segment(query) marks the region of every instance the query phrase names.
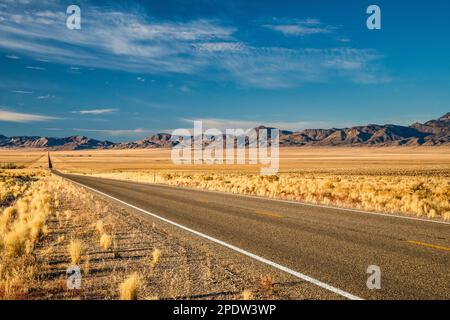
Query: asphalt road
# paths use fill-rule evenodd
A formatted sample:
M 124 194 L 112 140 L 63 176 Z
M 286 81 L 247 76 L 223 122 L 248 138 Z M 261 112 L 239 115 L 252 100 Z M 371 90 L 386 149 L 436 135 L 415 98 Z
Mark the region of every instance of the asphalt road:
M 162 217 L 215 238 L 313 278 L 339 289 L 365 299 L 450 299 L 450 225 L 378 215 L 251 197 L 159 185 L 153 185 L 73 175 L 66 175 L 54 172 L 64 177 L 107 194 L 127 203 L 149 211 Z M 381 289 L 368 289 L 366 282 L 369 276 L 366 269 L 371 265 L 379 266 L 381 271 Z

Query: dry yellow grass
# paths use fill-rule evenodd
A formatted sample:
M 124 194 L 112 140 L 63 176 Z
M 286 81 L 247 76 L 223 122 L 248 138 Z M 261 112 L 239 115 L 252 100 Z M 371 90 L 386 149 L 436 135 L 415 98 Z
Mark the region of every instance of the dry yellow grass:
M 100 235 L 104 233 L 105 232 L 104 227 L 104 225 L 103 220 L 98 220 L 96 223 L 96 229 Z
M 175 166 L 170 161 L 170 150 L 98 151 L 57 152 L 52 154 L 56 168 L 72 172 L 92 174 L 98 176 L 152 183 L 161 183 L 245 194 L 371 210 L 402 213 L 433 218 L 450 220 L 450 149 L 442 148 L 294 148 L 281 150 L 281 171 L 277 176 L 263 177 L 258 174 L 259 168 L 251 166 Z M 89 217 L 98 212 L 87 224 L 85 228 L 72 233 L 54 236 L 51 246 L 61 245 L 61 255 L 68 255 L 67 242 L 72 236 L 83 239 L 86 252 L 94 252 L 104 234 L 116 234 L 106 215 L 110 209 L 104 202 L 94 203 L 93 196 L 57 179 L 48 180 L 48 174 L 30 169 L 16 170 L 0 170 L 0 298 L 15 299 L 28 298 L 27 293 L 38 278 L 36 274 L 41 266 L 36 264 L 35 253 L 44 241 L 48 241 L 47 232 L 53 228 L 49 224 L 49 218 L 53 213 L 57 221 L 55 226 L 68 225 L 78 227 L 79 212 L 65 205 L 58 192 L 63 189 L 84 203 L 90 203 Z M 130 275 L 120 286 L 119 298 L 135 299 L 140 296 L 153 296 L 153 288 L 147 289 L 141 279 L 150 279 L 156 283 L 161 280 L 163 271 L 167 264 L 160 262 L 160 254 L 145 254 L 141 267 L 124 268 L 119 279 L 132 270 L 144 270 L 145 274 Z M 0 161 L 17 163 L 30 168 L 45 164 L 45 153 L 10 152 L 6 154 L 0 151 Z M 172 297 L 188 296 L 192 290 L 191 279 L 181 271 L 177 274 L 168 273 L 168 279 L 178 279 L 180 284 L 176 294 L 168 294 L 164 289 L 157 292 L 158 296 Z M 83 272 L 87 275 L 92 265 L 96 272 L 103 267 L 93 254 L 91 262 L 80 246 L 78 257 L 71 263 L 83 264 Z M 259 282 L 260 290 L 253 291 L 256 296 L 272 292 L 273 278 Z M 127 253 L 118 249 L 117 238 L 106 247 L 108 252 L 113 246 L 114 259 L 127 259 Z M 240 290 L 235 298 L 248 298 L 254 293 Z M 210 275 L 212 269 L 209 260 L 205 279 L 217 279 L 217 275 Z M 116 294 L 119 283 L 114 282 L 108 295 Z M 93 235 L 89 250 L 87 245 L 88 231 Z M 97 253 L 112 256 L 111 252 Z M 124 239 L 119 239 L 122 249 Z M 67 261 L 62 263 L 66 267 Z
M 67 250 L 71 260 L 71 263 L 74 265 L 78 265 L 81 259 L 82 249 L 82 243 L 80 240 L 76 239 L 72 239 L 68 246 Z
M 30 187 L 31 183 L 39 179 L 43 174 L 43 172 L 38 172 L 30 170 L 0 170 L 0 206 L 3 206 L 14 201 L 17 197 L 25 193 L 25 191 Z
M 112 150 L 56 152 L 52 154 L 56 168 L 70 172 L 149 183 L 159 183 L 283 199 L 375 211 L 406 214 L 432 218 L 450 220 L 450 147 L 380 147 L 349 148 L 345 147 L 331 148 L 310 147 L 306 148 L 280 148 L 280 174 L 270 177 L 259 176 L 259 167 L 248 165 L 175 165 L 170 162 L 170 150 L 159 149 L 153 150 Z
M 27 168 L 36 169 L 42 169 L 47 168 L 47 164 L 46 151 L 33 149 L 22 149 L 18 150 L 4 149 L 0 149 L 0 164 L 6 164 L 11 164 L 19 168 L 23 167 Z M 0 169 L 2 166 L 0 165 Z
M 151 274 L 153 274 L 156 267 L 160 260 L 161 255 L 161 251 L 159 249 L 155 248 L 152 253 L 152 259 L 150 263 Z
M 221 298 L 242 299 L 242 289 L 228 294 L 244 283 L 251 285 L 255 275 L 248 274 L 244 266 L 230 269 L 229 263 L 219 264 L 224 259 L 212 259 L 209 249 L 205 252 L 194 247 L 188 240 L 169 234 L 157 224 L 143 221 L 138 217 L 115 207 L 100 197 L 61 178 L 27 170 L 0 171 L 0 179 L 9 180 L 8 185 L 14 188 L 14 183 L 27 185 L 16 194 L 14 200 L 0 207 L 0 299 L 99 299 L 115 297 L 126 299 L 186 298 L 211 292 L 221 292 Z M 70 263 L 76 264 L 82 268 L 83 279 L 82 290 L 69 290 L 66 286 L 66 270 Z M 108 251 L 98 250 L 99 241 L 103 234 L 114 236 L 111 247 Z M 269 296 L 256 288 L 257 298 Z M 169 252 L 167 260 L 163 258 L 161 252 Z M 130 270 L 140 272 L 128 277 Z M 205 279 L 203 275 L 206 268 L 208 275 Z M 230 277 L 228 270 L 234 272 Z M 25 179 L 17 178 L 21 174 Z M 122 286 L 119 279 L 124 279 Z
M 88 257 L 87 256 L 83 264 L 83 273 L 84 275 L 88 275 L 89 274 L 91 265 L 90 264 L 90 258 Z
M 27 170 L 0 171 L 1 190 L 3 195 L 8 194 L 6 198 L 2 197 L 2 204 L 7 206 L 0 213 L 0 299 L 19 299 L 27 293 L 29 287 L 34 280 L 35 270 L 32 253 L 36 244 L 44 237 L 47 232 L 46 221 L 54 206 L 51 195 L 52 189 L 45 182 L 46 176 L 44 172 L 32 172 Z
M 103 250 L 108 251 L 111 249 L 113 242 L 112 237 L 106 233 L 103 233 L 100 238 L 100 246 L 101 246 Z
M 139 294 L 142 284 L 140 277 L 137 273 L 134 273 L 130 275 L 120 284 L 119 289 L 119 295 L 121 300 L 137 300 L 139 295 Z
M 6 254 L 10 256 L 20 256 L 29 252 L 45 233 L 46 229 L 45 223 L 47 217 L 52 209 L 51 197 L 46 187 L 40 184 L 36 184 L 29 190 L 25 193 L 23 197 L 16 201 L 13 207 L 6 208 L 2 213 L 0 221 L 1 221 L 0 227 L 2 231 L 1 236 L 1 242 Z
M 261 276 L 261 282 L 260 280 L 261 286 L 262 288 L 267 291 L 272 291 L 274 284 L 274 280 L 272 276 L 271 275 Z
M 246 290 L 243 291 L 242 295 L 242 299 L 245 300 L 253 300 L 253 294 L 251 290 L 246 289 Z
M 402 175 L 394 174 L 386 175 L 381 172 L 377 174 L 367 174 L 354 171 L 346 174 L 328 173 L 281 173 L 275 176 L 262 176 L 257 174 L 241 173 L 180 173 L 154 174 L 143 172 L 117 172 L 98 174 L 94 176 L 151 183 L 155 180 L 158 183 L 243 194 L 344 207 L 356 208 L 365 210 L 407 214 L 442 219 L 449 219 L 450 205 L 450 177 L 446 176 Z
M 280 148 L 280 172 L 309 171 L 318 172 L 324 170 L 340 171 L 344 170 L 371 171 L 375 169 L 387 173 L 394 171 L 400 171 L 441 172 L 450 168 L 450 147 L 337 147 L 333 148 L 325 147 L 306 147 L 302 148 Z M 147 149 L 137 150 L 98 150 L 64 151 L 51 152 L 52 159 L 56 169 L 69 172 L 84 173 L 95 173 L 117 171 L 136 171 L 177 172 L 181 171 L 200 172 L 240 172 L 255 173 L 259 172 L 259 167 L 252 165 L 176 165 L 171 162 L 171 149 Z M 0 158 L 14 160 L 10 154 L 3 157 L 0 150 Z M 16 153 L 18 157 L 26 156 L 28 152 L 24 151 L 23 155 Z

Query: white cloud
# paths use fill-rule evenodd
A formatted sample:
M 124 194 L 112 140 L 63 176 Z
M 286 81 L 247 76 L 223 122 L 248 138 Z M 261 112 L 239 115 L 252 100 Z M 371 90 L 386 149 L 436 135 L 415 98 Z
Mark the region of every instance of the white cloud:
M 30 122 L 36 122 L 53 120 L 58 119 L 58 118 L 45 115 L 40 115 L 24 113 L 13 112 L 0 109 L 0 121 L 13 122 L 25 123 Z
M 335 27 L 322 25 L 320 21 L 317 19 L 310 18 L 305 20 L 285 20 L 279 21 L 275 20 L 276 24 L 266 24 L 262 26 L 270 29 L 281 32 L 284 36 L 303 36 L 317 34 L 326 34 L 331 32 L 336 29 Z
M 214 81 L 229 81 L 245 86 L 263 88 L 292 88 L 310 82 L 323 82 L 337 77 L 342 79 L 359 83 L 374 83 L 388 79 L 379 63 L 383 57 L 373 50 L 367 49 L 340 48 L 320 49 L 294 49 L 271 47 L 255 47 L 238 39 L 237 28 L 223 23 L 217 20 L 199 19 L 188 21 L 162 21 L 144 14 L 142 10 L 131 10 L 125 12 L 93 6 L 89 6 L 82 20 L 82 31 L 73 31 L 61 26 L 65 20 L 65 5 L 56 1 L 38 7 L 31 5 L 24 6 L 15 2 L 10 4 L 0 15 L 4 20 L 0 26 L 0 47 L 38 58 L 44 56 L 50 62 L 90 68 L 102 68 L 144 74 L 168 75 L 173 73 L 195 75 L 201 78 Z M 336 27 L 325 25 L 314 17 L 303 20 L 273 20 L 263 26 L 282 33 L 287 36 L 299 36 L 329 33 L 337 29 Z
M 20 51 L 36 56 L 45 55 L 47 59 L 53 62 L 68 64 L 76 63 L 83 66 L 116 69 L 131 71 L 155 73 L 164 72 L 193 73 L 206 63 L 192 56 L 193 44 L 209 41 L 230 40 L 235 29 L 230 27 L 222 26 L 214 21 L 204 19 L 200 19 L 184 22 L 148 20 L 146 16 L 138 12 L 122 12 L 94 7 L 89 7 L 89 14 L 84 16 L 82 24 L 83 32 L 74 32 L 61 26 L 61 21 L 65 21 L 65 8 L 61 3 L 55 2 L 45 4 L 46 9 L 27 10 L 19 4 L 11 4 L 6 12 L 0 14 L 6 20 L 0 26 L 0 46 Z
M 330 123 L 321 121 L 295 121 L 291 122 L 255 120 L 226 119 L 218 118 L 212 118 L 192 119 L 182 118 L 181 121 L 188 123 L 193 126 L 193 121 L 202 121 L 203 127 L 204 129 L 209 128 L 216 128 L 221 130 L 230 129 L 235 129 L 240 128 L 245 130 L 246 129 L 254 128 L 258 126 L 263 125 L 269 127 L 277 128 L 281 130 L 289 130 L 294 131 L 313 128 L 318 128 L 331 127 Z
M 182 85 L 181 87 L 180 85 L 180 89 L 179 87 L 180 91 L 181 91 L 185 93 L 191 92 L 192 91 L 190 87 L 187 85 Z
M 42 71 L 46 70 L 46 69 L 42 67 L 32 66 L 28 66 L 24 67 L 27 69 L 36 70 Z
M 301 25 L 265 25 L 265 27 L 270 28 L 274 30 L 282 32 L 285 36 L 302 36 L 314 34 L 319 34 L 330 33 L 331 31 L 330 29 L 318 27 L 309 27 Z
M 200 51 L 213 52 L 223 52 L 228 51 L 233 52 L 245 50 L 246 45 L 240 42 L 207 42 L 205 43 L 196 44 L 194 47 Z
M 90 115 L 97 115 L 111 113 L 118 111 L 120 109 L 112 108 L 106 108 L 104 109 L 96 109 L 82 110 L 72 111 L 73 114 Z
M 342 38 L 338 38 L 337 41 L 344 43 L 348 43 L 352 41 L 350 40 L 352 39 L 344 37 Z
M 244 51 L 232 53 L 215 53 L 216 58 L 221 62 L 221 67 L 229 71 L 239 83 L 249 86 L 263 88 L 290 88 L 298 86 L 304 83 L 316 83 L 325 82 L 335 78 L 339 78 L 358 83 L 370 83 L 369 78 L 374 83 L 380 82 L 384 79 L 376 62 L 382 58 L 376 51 L 372 50 L 345 48 L 321 49 L 299 49 L 295 50 L 282 48 L 263 48 L 247 47 Z M 363 78 L 367 78 L 368 82 L 362 82 Z
M 6 58 L 14 60 L 18 60 L 21 58 L 19 56 L 13 55 L 7 55 Z
M 115 136 L 133 136 L 137 134 L 148 133 L 152 131 L 153 130 L 139 128 L 135 129 L 126 129 L 122 130 L 114 129 L 93 129 L 77 128 L 72 129 L 75 131 L 84 132 L 92 132 L 105 134 Z
M 33 93 L 32 91 L 16 90 L 12 90 L 11 92 L 19 94 L 33 94 Z
M 36 98 L 40 100 L 44 100 L 56 97 L 54 95 L 46 94 L 45 95 L 41 95 Z

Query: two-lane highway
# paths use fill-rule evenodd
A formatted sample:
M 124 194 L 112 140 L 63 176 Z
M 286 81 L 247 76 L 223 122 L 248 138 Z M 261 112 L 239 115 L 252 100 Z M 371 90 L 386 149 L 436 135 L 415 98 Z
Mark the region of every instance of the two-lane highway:
M 362 298 L 379 299 L 450 299 L 450 224 L 401 218 L 288 202 L 167 186 L 145 184 L 75 175 L 67 175 L 55 172 L 61 176 L 101 192 L 122 202 L 145 210 L 175 223 L 256 255 L 307 276 L 314 280 Z M 366 283 L 369 275 L 365 272 L 370 264 L 381 267 L 381 290 L 368 290 Z

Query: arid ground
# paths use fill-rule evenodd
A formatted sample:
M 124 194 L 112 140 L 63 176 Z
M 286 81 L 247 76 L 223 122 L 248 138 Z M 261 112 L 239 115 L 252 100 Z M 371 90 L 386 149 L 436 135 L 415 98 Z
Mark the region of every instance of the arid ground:
M 259 165 L 176 165 L 171 162 L 171 149 L 62 151 L 51 152 L 51 158 L 56 169 L 68 173 L 78 173 L 110 178 L 136 181 L 148 183 L 161 183 L 275 198 L 376 211 L 407 214 L 440 219 L 450 220 L 450 148 L 446 147 L 347 147 L 314 147 L 309 148 L 281 148 L 280 157 L 280 170 L 277 176 L 264 178 L 259 175 Z M 14 163 L 20 166 L 31 168 L 44 168 L 48 165 L 45 151 L 17 151 L 1 150 L 0 155 L 0 163 Z
M 72 173 L 79 173 L 103 177 L 136 181 L 148 183 L 159 183 L 283 199 L 376 211 L 414 215 L 450 220 L 450 147 L 428 148 L 424 147 L 414 148 L 347 148 L 282 148 L 280 154 L 280 170 L 276 176 L 260 177 L 258 165 L 174 165 L 170 159 L 170 150 L 96 151 L 54 152 L 52 156 L 54 166 L 59 170 Z M 45 156 L 31 166 L 42 165 L 42 161 L 46 161 Z M 30 159 L 39 159 L 37 155 Z
M 47 153 L 43 151 L 19 150 L 0 150 L 1 207 L 0 268 L 0 298 L 25 299 L 117 299 L 132 299 L 229 298 L 233 299 L 268 298 L 283 299 L 340 298 L 309 284 L 297 282 L 289 276 L 255 263 L 249 259 L 209 245 L 180 233 L 177 229 L 141 218 L 138 213 L 122 208 L 47 171 Z M 286 148 L 281 150 L 280 173 L 275 176 L 259 177 L 258 168 L 247 165 L 197 165 L 177 166 L 170 162 L 170 149 L 50 152 L 55 169 L 65 172 L 149 183 L 158 183 L 245 194 L 408 215 L 439 220 L 450 220 L 450 148 L 334 148 Z M 65 270 L 71 265 L 81 265 L 83 281 L 83 290 L 67 290 Z
M 142 219 L 138 214 L 113 205 L 100 197 L 47 172 L 34 169 L 0 170 L 1 200 L 0 231 L 0 299 L 269 299 L 296 299 L 320 297 L 339 298 L 309 284 L 301 284 L 284 274 L 259 265 L 248 259 L 200 242 L 193 237 L 189 237 L 149 219 Z M 68 290 L 66 270 L 72 266 L 79 266 L 82 274 L 82 289 Z
M 335 147 L 306 147 L 302 148 L 280 148 L 280 172 L 354 172 L 363 171 L 381 174 L 395 172 L 402 172 L 414 174 L 432 174 L 438 172 L 448 172 L 450 168 L 450 147 Z M 136 150 L 97 150 L 75 151 L 56 151 L 51 153 L 54 164 L 60 170 L 77 172 L 82 173 L 99 172 L 144 170 L 151 171 L 210 171 L 214 172 L 225 171 L 243 171 L 256 172 L 260 169 L 252 165 L 174 165 L 171 161 L 171 149 L 138 149 Z M 46 152 L 37 150 L 16 150 L 2 149 L 0 153 L 0 163 L 13 162 L 25 166 L 38 167 L 47 165 Z

